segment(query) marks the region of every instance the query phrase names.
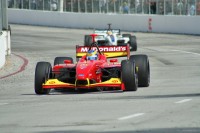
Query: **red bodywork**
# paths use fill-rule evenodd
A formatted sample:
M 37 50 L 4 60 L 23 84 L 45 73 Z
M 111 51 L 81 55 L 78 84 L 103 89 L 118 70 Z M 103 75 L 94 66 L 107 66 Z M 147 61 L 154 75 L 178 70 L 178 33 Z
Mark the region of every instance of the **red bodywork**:
M 57 88 L 87 88 L 108 87 L 116 87 L 122 89 L 120 90 L 124 90 L 124 85 L 121 81 L 120 77 L 118 78 L 112 78 L 107 81 L 102 81 L 102 70 L 105 68 L 109 69 L 110 68 L 116 68 L 120 70 L 121 69 L 121 65 L 116 58 L 108 60 L 107 57 L 118 57 L 127 56 L 128 59 L 130 55 L 129 49 L 129 45 L 125 46 L 110 46 L 98 47 L 98 52 L 100 52 L 98 56 L 98 60 L 86 60 L 86 53 L 89 48 L 90 47 L 78 46 L 76 48 L 76 56 L 79 60 L 77 63 L 73 64 L 68 60 L 64 60 L 64 64 L 55 65 L 53 68 L 53 72 L 56 76 L 56 74 L 60 74 L 62 69 L 74 69 L 75 73 L 74 77 L 74 82 L 66 83 L 68 82 L 62 82 L 57 79 L 56 78 L 47 80 L 43 85 L 43 88 L 49 89 L 52 88 L 56 89 Z

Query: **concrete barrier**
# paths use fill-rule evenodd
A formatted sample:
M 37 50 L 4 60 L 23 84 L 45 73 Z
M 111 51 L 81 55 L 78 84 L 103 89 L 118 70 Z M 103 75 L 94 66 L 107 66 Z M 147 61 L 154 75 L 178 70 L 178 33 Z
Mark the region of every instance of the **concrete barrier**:
M 6 61 L 6 56 L 11 54 L 11 50 L 10 35 L 10 31 L 3 31 L 1 32 L 0 33 L 0 67 L 1 69 L 4 65 Z
M 5 51 L 5 44 L 4 46 L 5 42 L 5 32 L 1 32 L 0 35 L 0 69 L 5 63 L 5 54 L 6 56 Z
M 8 19 L 9 23 L 22 24 L 34 25 L 47 26 L 64 27 L 71 28 L 107 28 L 107 23 L 112 23 L 112 27 L 127 31 L 150 32 L 168 33 L 183 34 L 195 34 L 200 35 L 200 16 L 177 16 L 149 15 L 145 15 L 123 14 L 108 14 L 86 13 L 80 13 L 58 12 L 40 11 L 26 10 L 12 9 L 8 9 Z M 151 22 L 148 21 L 151 20 Z

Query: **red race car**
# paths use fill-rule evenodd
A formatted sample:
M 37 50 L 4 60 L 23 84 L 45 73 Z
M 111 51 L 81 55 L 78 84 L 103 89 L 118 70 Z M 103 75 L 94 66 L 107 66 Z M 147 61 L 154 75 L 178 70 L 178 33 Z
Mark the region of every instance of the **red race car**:
M 90 47 L 84 46 L 76 46 L 76 53 L 77 63 L 74 63 L 73 58 L 69 57 L 55 57 L 54 64 L 53 68 L 49 62 L 38 62 L 35 69 L 35 93 L 40 95 L 45 94 L 49 94 L 51 89 L 93 89 L 95 88 L 99 90 L 109 89 L 117 89 L 125 91 L 136 91 L 139 86 L 148 87 L 150 82 L 150 70 L 149 61 L 147 55 L 130 55 L 130 50 L 129 45 L 125 46 L 105 46 L 99 47 L 94 41 Z M 128 58 L 120 62 L 114 57 L 126 57 Z

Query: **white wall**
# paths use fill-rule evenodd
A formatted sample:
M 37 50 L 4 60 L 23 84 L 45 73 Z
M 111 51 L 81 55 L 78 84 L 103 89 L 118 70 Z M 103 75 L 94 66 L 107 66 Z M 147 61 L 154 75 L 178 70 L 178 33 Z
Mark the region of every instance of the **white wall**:
M 0 34 L 0 67 L 1 69 L 4 65 L 6 61 L 6 56 L 11 54 L 11 50 L 10 37 L 10 31 L 2 31 Z
M 3 32 L 2 36 L 0 32 L 0 69 L 5 63 L 5 40 L 6 36 L 5 38 L 5 32 Z
M 142 15 L 120 14 L 105 14 L 83 13 L 74 13 L 62 12 L 64 13 L 57 12 L 39 11 L 23 10 L 13 9 L 9 9 L 8 12 L 8 19 L 9 23 L 22 24 L 36 25 L 47 26 L 66 27 L 71 28 L 107 28 L 107 23 L 112 23 L 112 27 L 115 28 L 120 28 L 121 30 L 134 31 L 140 31 L 145 32 L 149 31 L 149 18 L 151 18 L 152 19 L 151 24 L 152 28 L 152 32 L 176 33 L 187 34 L 199 34 L 200 36 L 200 16 L 172 16 L 154 15 L 148 16 L 150 15 Z

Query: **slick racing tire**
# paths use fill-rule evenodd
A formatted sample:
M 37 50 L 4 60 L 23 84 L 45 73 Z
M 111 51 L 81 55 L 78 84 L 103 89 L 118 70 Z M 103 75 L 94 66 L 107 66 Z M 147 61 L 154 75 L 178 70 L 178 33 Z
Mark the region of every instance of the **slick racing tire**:
M 48 94 L 49 94 L 50 90 L 51 89 L 43 89 L 42 86 L 43 83 L 50 78 L 51 78 L 52 68 L 50 63 L 48 62 L 38 62 L 35 69 L 35 93 L 39 95 Z
M 137 51 L 137 45 L 136 36 L 130 36 L 129 40 L 130 46 L 130 51 Z
M 121 74 L 122 81 L 124 84 L 126 92 L 127 91 L 136 91 L 138 86 L 138 80 L 137 76 L 136 71 L 135 63 L 128 60 L 124 60 L 121 62 L 121 66 L 122 72 L 121 71 L 122 76 Z
M 10 35 L 11 37 L 12 33 L 11 27 L 12 26 L 8 25 L 8 31 L 10 31 Z
M 85 35 L 84 42 L 84 46 L 89 46 L 93 43 L 92 38 L 90 35 Z
M 130 61 L 133 62 L 135 62 L 137 70 L 138 80 L 138 86 L 141 87 L 148 87 L 150 83 L 150 67 L 149 60 L 147 55 L 131 55 L 130 57 Z
M 69 57 L 56 57 L 54 60 L 54 66 L 60 64 L 64 64 L 64 60 L 71 60 L 72 64 L 73 62 L 73 58 Z

